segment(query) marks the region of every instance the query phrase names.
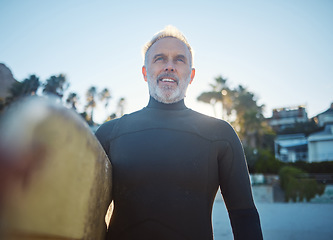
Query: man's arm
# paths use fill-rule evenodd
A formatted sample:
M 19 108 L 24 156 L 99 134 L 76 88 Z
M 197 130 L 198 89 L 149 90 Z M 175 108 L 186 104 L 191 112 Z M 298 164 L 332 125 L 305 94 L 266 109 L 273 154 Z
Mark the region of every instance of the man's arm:
M 223 132 L 225 140 L 226 138 L 225 146 L 219 155 L 219 178 L 221 191 L 227 208 L 235 240 L 259 240 L 263 239 L 259 216 L 253 200 L 251 187 L 248 170 L 242 146 L 238 137 L 230 125 Z
M 99 141 L 108 157 L 110 158 L 111 160 L 109 151 L 110 143 L 112 136 L 113 129 L 115 125 L 118 121 L 120 119 L 115 119 L 101 125 L 97 130 L 95 134 L 95 135 Z
M 229 216 L 235 240 L 258 240 L 263 239 L 261 227 L 260 222 L 259 215 L 256 208 L 251 208 L 247 209 L 229 210 Z

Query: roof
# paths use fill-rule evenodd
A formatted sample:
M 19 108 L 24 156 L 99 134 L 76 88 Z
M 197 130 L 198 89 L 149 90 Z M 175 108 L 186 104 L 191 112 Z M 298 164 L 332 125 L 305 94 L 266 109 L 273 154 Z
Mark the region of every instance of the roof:
M 326 125 L 323 131 L 317 132 L 309 135 L 308 139 L 309 143 L 311 141 L 320 141 L 329 140 L 333 140 L 333 124 L 330 124 Z
M 299 139 L 306 139 L 305 134 L 301 133 L 296 133 L 298 134 L 292 134 L 278 135 L 276 138 L 276 140 L 280 141 L 281 140 Z
M 305 134 L 290 134 L 286 135 L 278 135 L 275 141 L 276 143 L 282 147 L 289 148 L 297 147 L 307 145 L 308 143 L 307 138 L 306 140 Z
M 307 146 L 308 142 L 307 140 L 294 141 L 295 140 L 289 141 L 288 140 L 286 141 L 281 142 L 277 143 L 282 147 L 287 148 L 299 147 L 302 146 Z
M 317 115 L 317 116 L 325 114 L 333 114 L 333 103 L 331 103 L 330 109 L 329 107 L 326 111 L 325 111 Z

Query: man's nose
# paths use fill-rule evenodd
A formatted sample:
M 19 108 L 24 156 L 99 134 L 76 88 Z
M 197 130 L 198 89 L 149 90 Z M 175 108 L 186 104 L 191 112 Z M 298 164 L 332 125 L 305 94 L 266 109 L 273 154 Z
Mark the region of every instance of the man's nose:
M 165 68 L 165 72 L 170 72 L 168 71 L 173 72 L 175 71 L 175 69 L 174 65 L 172 61 L 168 61 L 166 64 Z

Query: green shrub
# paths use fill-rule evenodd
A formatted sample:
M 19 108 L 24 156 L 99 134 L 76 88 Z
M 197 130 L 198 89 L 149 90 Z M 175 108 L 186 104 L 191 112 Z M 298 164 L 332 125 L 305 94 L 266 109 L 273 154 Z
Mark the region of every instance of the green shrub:
M 319 195 L 323 194 L 324 190 L 325 190 L 325 186 L 317 183 L 315 179 L 308 178 L 308 174 L 302 170 L 294 167 L 286 166 L 281 168 L 279 172 L 280 182 L 281 187 L 285 193 L 285 200 L 287 201 L 291 200 L 294 202 L 301 201 L 305 201 L 303 200 L 309 201 L 313 198 L 318 194 Z
M 333 161 L 314 162 L 308 163 L 309 162 L 299 161 L 298 162 L 290 163 L 291 166 L 301 169 L 306 172 L 309 173 L 333 173 Z
M 283 163 L 275 158 L 274 154 L 270 151 L 261 149 L 258 153 L 258 158 L 254 166 L 255 172 L 258 173 L 278 174 L 278 173 L 280 169 L 283 165 Z

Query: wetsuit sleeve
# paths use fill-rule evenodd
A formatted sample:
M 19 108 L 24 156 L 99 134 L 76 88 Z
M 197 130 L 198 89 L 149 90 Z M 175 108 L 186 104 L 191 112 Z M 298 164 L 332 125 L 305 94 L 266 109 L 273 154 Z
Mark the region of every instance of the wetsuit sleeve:
M 112 120 L 101 125 L 97 130 L 95 134 L 95 135 L 99 141 L 103 148 L 110 160 L 110 155 L 109 151 L 110 147 L 110 143 L 112 138 L 112 133 L 117 120 Z
M 259 216 L 256 208 L 249 208 L 251 209 L 247 209 L 231 210 L 229 212 L 229 216 L 233 232 L 234 238 L 236 240 L 262 240 L 263 238 L 261 229 Z
M 251 186 L 249 178 L 248 170 L 243 149 L 239 139 L 232 127 L 228 125 L 223 131 L 225 140 L 219 153 L 219 181 L 220 187 L 228 212 L 235 240 L 258 240 L 263 239 L 262 234 L 259 217 L 258 213 L 253 200 Z

